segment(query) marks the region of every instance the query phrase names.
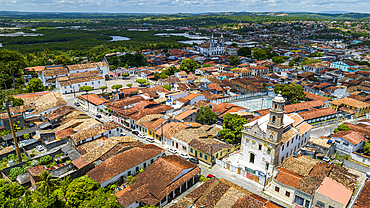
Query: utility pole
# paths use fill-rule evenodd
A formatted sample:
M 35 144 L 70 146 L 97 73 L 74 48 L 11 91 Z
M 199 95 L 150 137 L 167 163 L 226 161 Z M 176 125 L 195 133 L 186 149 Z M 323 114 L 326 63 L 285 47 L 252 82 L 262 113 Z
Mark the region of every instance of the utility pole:
M 8 100 L 7 98 L 5 102 L 7 111 L 8 114 L 9 124 L 10 125 L 13 138 L 13 140 L 15 145 L 16 153 L 18 158 L 18 162 L 21 163 L 22 161 L 21 155 L 20 154 L 20 150 L 18 144 L 17 138 L 15 132 L 12 118 L 10 112 Z

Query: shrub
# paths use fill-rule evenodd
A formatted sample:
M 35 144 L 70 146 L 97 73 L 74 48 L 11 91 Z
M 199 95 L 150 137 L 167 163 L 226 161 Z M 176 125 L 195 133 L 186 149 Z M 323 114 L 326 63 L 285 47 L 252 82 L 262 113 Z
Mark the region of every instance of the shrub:
M 24 173 L 24 169 L 20 167 L 17 167 L 13 168 L 10 170 L 9 179 L 13 181 L 17 178 L 16 177 Z
M 8 159 L 14 159 L 15 158 L 15 154 L 9 154 L 8 157 Z
M 200 176 L 199 181 L 204 182 L 208 181 L 210 178 L 206 178 L 205 176 L 201 175 L 201 178 Z
M 46 155 L 48 156 L 41 157 L 39 163 L 41 165 L 45 165 L 50 163 L 53 159 L 50 155 Z

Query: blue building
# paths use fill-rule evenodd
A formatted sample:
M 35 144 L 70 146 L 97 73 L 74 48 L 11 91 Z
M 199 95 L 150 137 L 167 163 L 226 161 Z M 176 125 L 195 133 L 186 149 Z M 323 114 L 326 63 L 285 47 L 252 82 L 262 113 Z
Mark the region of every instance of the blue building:
M 332 68 L 336 68 L 346 72 L 355 72 L 359 70 L 359 65 L 353 62 L 348 60 L 343 60 L 345 61 L 340 61 L 331 63 L 330 67 Z

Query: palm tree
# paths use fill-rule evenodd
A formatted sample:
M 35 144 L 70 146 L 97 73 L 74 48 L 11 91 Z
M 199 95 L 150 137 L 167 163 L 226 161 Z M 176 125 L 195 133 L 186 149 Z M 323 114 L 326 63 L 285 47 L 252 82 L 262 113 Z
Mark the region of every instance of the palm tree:
M 63 195 L 65 196 L 68 186 L 69 185 L 71 181 L 70 179 L 70 175 L 67 176 L 63 178 L 64 179 L 59 181 L 59 186 L 62 190 L 63 191 Z
M 42 180 L 35 185 L 39 186 L 37 187 L 37 191 L 41 191 L 39 192 L 45 195 L 48 196 L 53 193 L 57 185 L 57 179 L 52 179 L 52 174 L 49 174 L 48 171 L 41 171 L 43 172 L 39 175 L 41 179 Z

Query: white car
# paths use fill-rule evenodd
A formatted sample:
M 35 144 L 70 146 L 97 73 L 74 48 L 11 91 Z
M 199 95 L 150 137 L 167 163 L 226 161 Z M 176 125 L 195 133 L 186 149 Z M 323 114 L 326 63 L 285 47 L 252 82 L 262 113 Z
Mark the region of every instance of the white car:
M 189 159 L 189 155 L 185 153 L 183 153 L 182 152 L 178 155 L 184 159 L 187 159 L 185 160 Z
M 170 148 L 168 151 L 171 153 L 175 154 L 179 151 L 175 148 Z
M 127 136 L 126 133 L 121 133 L 120 136 L 123 137 Z
M 83 108 L 83 110 L 87 112 L 88 110 L 88 108 Z
M 43 146 L 39 145 L 35 147 L 37 148 L 36 149 L 39 151 L 43 151 L 44 150 Z
M 138 137 L 143 138 L 147 137 L 143 134 L 141 132 L 138 136 Z
M 154 143 L 154 139 L 151 137 L 146 137 L 146 141 L 153 143 Z

